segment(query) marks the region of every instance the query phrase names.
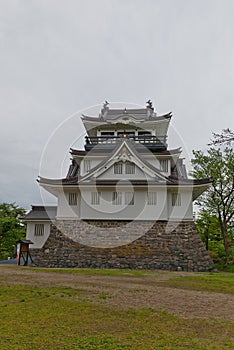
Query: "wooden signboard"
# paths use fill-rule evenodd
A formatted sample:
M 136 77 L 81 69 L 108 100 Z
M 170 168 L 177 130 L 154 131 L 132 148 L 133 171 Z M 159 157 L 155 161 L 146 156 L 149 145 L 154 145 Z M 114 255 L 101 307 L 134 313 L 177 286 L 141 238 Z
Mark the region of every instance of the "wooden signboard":
M 29 245 L 34 243 L 30 240 L 19 240 L 17 243 L 17 257 L 18 265 L 21 265 L 22 260 L 23 261 L 23 265 L 26 266 L 28 265 L 29 257 L 30 259 L 32 264 L 33 260 L 30 253 Z

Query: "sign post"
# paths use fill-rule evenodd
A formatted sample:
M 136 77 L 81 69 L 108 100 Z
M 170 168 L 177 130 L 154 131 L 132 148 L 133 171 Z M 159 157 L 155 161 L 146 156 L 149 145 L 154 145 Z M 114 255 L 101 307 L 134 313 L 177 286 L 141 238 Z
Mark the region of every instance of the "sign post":
M 29 245 L 34 243 L 30 240 L 19 240 L 17 243 L 17 255 L 16 259 L 19 266 L 21 263 L 21 258 L 23 261 L 23 266 L 27 266 L 29 258 L 30 258 L 32 264 L 33 260 L 30 253 Z

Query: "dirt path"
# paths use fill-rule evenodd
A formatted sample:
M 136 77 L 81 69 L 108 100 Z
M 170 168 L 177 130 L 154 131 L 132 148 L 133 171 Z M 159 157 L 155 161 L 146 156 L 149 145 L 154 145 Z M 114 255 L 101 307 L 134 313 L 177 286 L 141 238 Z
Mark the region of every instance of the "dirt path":
M 131 277 L 126 276 L 122 277 L 78 274 L 63 274 L 50 272 L 36 271 L 26 269 L 12 268 L 5 267 L 0 266 L 0 282 L 9 285 L 21 284 L 26 285 L 32 285 L 42 287 L 48 287 L 59 286 L 75 288 L 83 292 L 82 295 L 92 301 L 124 308 L 134 307 L 135 308 L 153 308 L 164 311 L 187 318 L 192 318 L 196 317 L 203 318 L 220 318 L 234 320 L 234 295 L 221 293 L 213 293 L 167 287 L 161 282 L 166 282 L 173 276 L 191 276 L 196 274 L 190 273 L 176 272 L 160 273 L 143 277 Z

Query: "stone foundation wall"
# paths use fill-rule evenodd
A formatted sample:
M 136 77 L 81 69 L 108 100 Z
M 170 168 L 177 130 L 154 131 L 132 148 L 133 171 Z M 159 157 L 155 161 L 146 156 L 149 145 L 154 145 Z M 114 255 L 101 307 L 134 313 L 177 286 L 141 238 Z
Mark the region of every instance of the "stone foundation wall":
M 188 271 L 208 271 L 213 269 L 214 265 L 203 244 L 198 233 L 195 225 L 193 221 L 173 222 L 168 227 L 168 223 L 163 221 L 154 222 L 146 221 L 84 221 L 72 220 L 70 221 L 61 221 L 57 222 L 57 228 L 53 228 L 50 235 L 42 249 L 32 249 L 32 255 L 35 257 L 34 264 L 41 267 L 82 268 L 112 268 L 145 269 L 181 270 Z

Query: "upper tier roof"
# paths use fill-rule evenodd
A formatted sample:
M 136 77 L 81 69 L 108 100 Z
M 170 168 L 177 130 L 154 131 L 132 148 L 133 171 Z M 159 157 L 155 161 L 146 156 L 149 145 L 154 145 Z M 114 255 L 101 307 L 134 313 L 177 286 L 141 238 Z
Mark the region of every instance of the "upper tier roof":
M 157 114 L 154 110 L 151 100 L 148 100 L 145 108 L 121 108 L 115 109 L 109 108 L 109 104 L 106 100 L 101 110 L 98 117 L 83 115 L 82 114 L 82 118 L 85 125 L 86 122 L 109 123 L 115 123 L 119 119 L 123 122 L 129 120 L 135 121 L 136 123 L 148 121 L 158 121 L 172 118 L 172 112 L 159 116 Z
M 166 119 L 170 119 L 172 117 L 172 113 L 170 112 L 166 114 L 159 116 L 152 110 L 148 108 L 140 109 L 109 109 L 107 106 L 104 110 L 104 107 L 98 117 L 83 115 L 82 116 L 83 121 L 90 121 L 102 123 L 105 122 L 114 122 L 119 119 L 125 120 L 129 119 L 133 119 L 139 122 L 150 121 L 158 121 Z

